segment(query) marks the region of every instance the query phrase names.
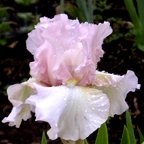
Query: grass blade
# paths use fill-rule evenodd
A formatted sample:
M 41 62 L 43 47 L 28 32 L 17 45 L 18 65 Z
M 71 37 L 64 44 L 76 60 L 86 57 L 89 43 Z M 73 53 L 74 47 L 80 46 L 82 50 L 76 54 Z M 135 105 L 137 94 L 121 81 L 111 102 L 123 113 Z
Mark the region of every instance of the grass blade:
M 89 22 L 93 23 L 94 22 L 93 11 L 94 11 L 93 0 L 88 0 L 88 6 L 89 18 Z
M 144 136 L 139 128 L 138 127 L 139 139 L 140 139 L 140 143 L 144 142 Z
M 130 139 L 130 144 L 136 144 L 136 140 L 133 127 L 131 117 L 129 112 L 127 110 L 126 115 L 126 125 L 129 133 Z
M 84 144 L 88 144 L 88 142 L 85 138 L 84 143 Z
M 74 5 L 70 3 L 65 3 L 64 7 L 65 5 L 64 9 L 65 13 L 66 11 L 70 16 L 74 18 L 79 18 L 77 19 L 81 22 L 85 22 L 86 20 L 81 10 L 79 10 L 79 8 Z
M 137 3 L 137 7 L 140 20 L 143 25 L 144 25 L 144 0 L 138 0 L 136 1 Z
M 60 7 L 61 13 L 64 13 L 64 3 L 65 1 L 64 0 L 60 0 Z
M 89 13 L 86 0 L 76 0 L 76 2 L 83 14 L 87 22 L 88 21 L 89 23 Z
M 119 144 L 132 144 L 130 142 L 130 138 L 128 130 L 126 126 L 124 126 L 122 137 L 121 139 L 121 143 Z
M 41 142 L 41 144 L 47 144 L 47 139 L 45 133 L 46 132 L 43 132 Z
M 96 139 L 95 144 L 108 144 L 108 132 L 107 127 L 105 122 L 99 129 L 98 132 Z
M 137 14 L 136 9 L 134 5 L 133 0 L 124 0 L 125 4 L 130 16 L 133 23 L 135 27 L 135 28 L 139 28 L 139 18 Z
M 86 0 L 76 0 L 76 2 L 79 7 L 82 11 L 84 15 L 88 15 L 86 14 L 87 12 L 87 7 Z

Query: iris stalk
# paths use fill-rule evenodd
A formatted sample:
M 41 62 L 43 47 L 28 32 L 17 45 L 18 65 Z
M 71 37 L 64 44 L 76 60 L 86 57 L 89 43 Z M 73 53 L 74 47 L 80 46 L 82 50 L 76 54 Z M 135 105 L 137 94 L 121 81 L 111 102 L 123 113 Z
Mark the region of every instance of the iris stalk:
M 61 140 L 63 144 L 84 144 L 84 140 L 73 141 L 69 140 L 62 140 L 64 139 Z

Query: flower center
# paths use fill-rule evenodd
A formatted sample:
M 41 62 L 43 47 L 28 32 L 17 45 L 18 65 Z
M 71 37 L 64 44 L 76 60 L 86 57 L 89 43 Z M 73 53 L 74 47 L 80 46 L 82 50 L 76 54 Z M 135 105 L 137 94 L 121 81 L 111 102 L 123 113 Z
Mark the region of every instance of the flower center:
M 66 85 L 70 87 L 72 87 L 76 85 L 77 85 L 78 81 L 79 80 L 74 79 L 70 79 L 66 81 Z

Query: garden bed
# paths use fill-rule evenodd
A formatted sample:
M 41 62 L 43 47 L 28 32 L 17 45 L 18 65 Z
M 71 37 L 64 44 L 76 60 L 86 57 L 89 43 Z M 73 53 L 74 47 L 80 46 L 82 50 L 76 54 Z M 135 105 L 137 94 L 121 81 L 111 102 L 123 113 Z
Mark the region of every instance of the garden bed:
M 126 99 L 130 108 L 131 113 L 136 135 L 138 139 L 137 126 L 144 132 L 144 127 L 143 123 L 144 119 L 144 74 L 144 52 L 140 51 L 134 44 L 135 39 L 131 32 L 131 28 L 130 19 L 122 1 L 116 1 L 109 0 L 108 4 L 111 8 L 102 12 L 98 11 L 98 14 L 103 16 L 103 19 L 110 21 L 114 32 L 108 37 L 104 44 L 103 48 L 105 52 L 104 56 L 101 60 L 98 65 L 98 69 L 106 71 L 112 73 L 121 75 L 126 73 L 127 70 L 133 70 L 138 77 L 139 81 L 141 85 L 141 89 L 136 91 L 135 93 L 129 93 Z M 6 86 L 23 81 L 29 77 L 29 62 L 33 60 L 31 55 L 26 49 L 25 43 L 27 36 L 26 32 L 22 33 L 18 33 L 18 27 L 15 27 L 11 34 L 11 38 L 7 40 L 7 44 L 0 46 L 0 120 L 1 120 L 8 115 L 12 107 L 12 105 L 8 101 L 6 94 Z M 5 124 L 0 123 L 0 143 L 5 144 L 36 144 L 40 143 L 42 132 L 47 130 L 49 126 L 45 123 L 39 122 L 34 122 L 34 115 L 33 118 L 27 121 L 22 123 L 21 127 L 18 129 L 14 127 L 10 127 Z M 114 116 L 114 118 L 110 119 L 108 123 L 108 127 L 110 144 L 119 144 L 122 133 L 123 127 L 125 123 L 125 116 L 124 114 L 120 116 Z M 37 14 L 45 15 L 51 17 L 53 17 L 55 13 L 55 8 L 59 2 L 48 3 L 47 1 L 43 0 L 43 1 L 29 7 L 28 8 L 29 12 L 35 13 L 33 8 L 37 8 Z M 2 2 L 3 6 L 8 6 L 12 7 L 16 11 L 26 11 L 22 5 L 17 5 L 13 2 L 9 3 L 8 1 Z M 88 138 L 91 144 L 93 143 L 95 138 L 96 132 Z M 53 144 L 60 143 L 60 139 L 55 141 L 49 141 L 49 144 Z M 14 14 L 9 17 L 13 20 L 17 22 L 21 19 L 17 20 Z M 24 24 L 20 20 L 20 24 Z

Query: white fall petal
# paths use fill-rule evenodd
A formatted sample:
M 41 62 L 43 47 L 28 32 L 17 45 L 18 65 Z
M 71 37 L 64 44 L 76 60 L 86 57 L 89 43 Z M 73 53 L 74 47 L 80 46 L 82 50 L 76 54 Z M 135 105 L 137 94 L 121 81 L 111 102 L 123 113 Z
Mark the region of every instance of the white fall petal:
M 35 86 L 37 93 L 26 100 L 26 104 L 27 103 L 34 106 L 35 110 L 36 120 L 40 120 L 48 122 L 50 124 L 51 128 L 48 132 L 48 134 L 49 138 L 54 140 L 55 139 L 59 137 L 66 140 L 71 140 L 75 141 L 80 139 L 84 139 L 86 138 L 106 121 L 109 115 L 109 108 L 110 106 L 109 101 L 106 95 L 100 90 L 98 90 L 94 88 L 83 87 L 77 86 L 62 86 L 50 87 L 46 87 L 36 84 L 35 85 Z
M 31 117 L 31 111 L 35 112 L 36 120 L 44 121 L 49 123 L 51 128 L 48 132 L 49 138 L 53 140 L 59 137 L 62 139 L 67 140 L 76 141 L 81 139 L 82 140 L 88 137 L 92 133 L 96 130 L 107 120 L 109 116 L 113 116 L 116 114 L 120 114 L 127 110 L 128 106 L 125 100 L 126 96 L 128 92 L 133 91 L 140 88 L 137 77 L 135 75 L 132 71 L 128 71 L 127 74 L 122 76 L 110 74 L 109 73 L 96 71 L 96 78 L 95 87 L 89 87 L 75 86 L 75 81 L 70 82 L 67 86 L 62 85 L 58 86 L 48 87 L 36 82 L 33 78 L 23 83 L 13 85 L 8 88 L 8 97 L 10 101 L 13 105 L 12 111 L 8 117 L 4 118 L 2 122 L 9 122 L 9 125 L 19 127 L 22 120 L 26 120 Z
M 12 103 L 13 107 L 13 108 L 9 116 L 4 118 L 2 121 L 4 123 L 9 122 L 9 126 L 16 126 L 18 129 L 20 125 L 22 121 L 22 120 L 26 120 L 25 121 L 31 117 L 31 115 L 32 107 L 30 105 L 26 104 L 25 105 L 25 100 L 31 95 L 35 93 L 35 91 L 32 85 L 34 81 L 33 79 L 29 79 L 29 80 L 20 84 L 16 84 L 9 86 L 7 90 L 8 96 L 9 101 Z
M 31 111 L 30 106 L 25 104 L 26 105 L 22 105 L 14 107 L 13 108 L 11 112 L 8 117 L 6 117 L 1 121 L 4 123 L 9 122 L 9 126 L 17 126 L 15 127 L 19 128 L 22 121 L 22 120 L 26 120 L 25 121 L 31 117 Z
M 138 83 L 138 79 L 134 73 L 134 72 L 129 70 L 126 74 L 122 76 L 118 75 L 110 74 L 109 73 L 96 71 L 96 88 L 103 91 L 108 97 L 110 102 L 110 116 L 114 116 L 116 114 L 120 115 L 128 109 L 128 106 L 125 100 L 125 99 L 127 95 L 130 91 L 134 92 L 135 90 L 140 88 L 140 85 Z

